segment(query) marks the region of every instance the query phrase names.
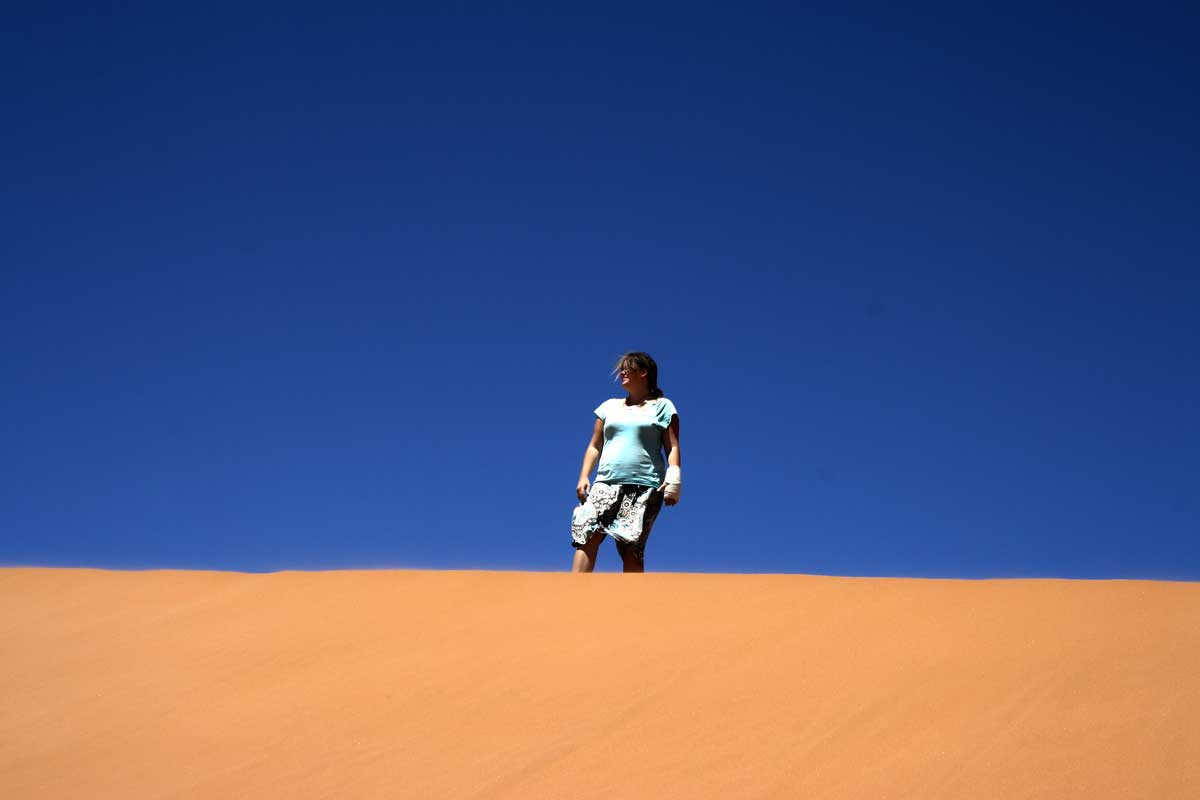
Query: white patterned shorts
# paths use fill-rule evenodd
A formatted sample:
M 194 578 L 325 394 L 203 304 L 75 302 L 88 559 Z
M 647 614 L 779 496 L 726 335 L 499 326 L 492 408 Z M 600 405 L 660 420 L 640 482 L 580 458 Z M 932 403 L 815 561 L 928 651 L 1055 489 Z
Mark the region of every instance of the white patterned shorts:
M 663 505 L 663 492 L 654 487 L 631 484 L 615 484 L 597 483 L 592 485 L 585 502 L 573 509 L 571 530 L 573 547 L 581 548 L 597 533 L 611 535 L 623 556 L 630 547 L 640 560 L 644 557 L 645 546 L 651 529 Z

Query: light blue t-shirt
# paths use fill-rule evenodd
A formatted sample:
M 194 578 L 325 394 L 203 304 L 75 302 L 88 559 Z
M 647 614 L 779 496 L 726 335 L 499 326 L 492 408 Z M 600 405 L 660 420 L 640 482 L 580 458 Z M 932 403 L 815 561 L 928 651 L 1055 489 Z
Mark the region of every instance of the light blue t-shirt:
M 633 484 L 658 487 L 664 482 L 666 467 L 662 452 L 663 438 L 672 418 L 677 412 L 672 402 L 665 397 L 649 401 L 642 406 L 627 406 L 623 397 L 609 399 L 595 409 L 595 415 L 604 422 L 604 439 L 595 482 L 614 484 Z

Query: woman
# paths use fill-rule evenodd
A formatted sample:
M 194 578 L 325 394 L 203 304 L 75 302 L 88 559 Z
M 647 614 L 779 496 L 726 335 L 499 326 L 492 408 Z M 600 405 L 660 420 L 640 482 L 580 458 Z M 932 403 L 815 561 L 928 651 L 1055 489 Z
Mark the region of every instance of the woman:
M 605 533 L 614 538 L 625 572 L 644 572 L 644 553 L 650 530 L 663 504 L 672 506 L 678 503 L 681 488 L 680 475 L 679 420 L 675 407 L 658 386 L 658 369 L 654 360 L 645 352 L 630 352 L 620 356 L 614 371 L 628 397 L 609 399 L 595 409 L 596 420 L 591 440 L 585 451 L 577 491 L 579 503 L 572 516 L 573 572 L 592 572 Z M 589 484 L 589 475 L 599 461 L 595 485 Z

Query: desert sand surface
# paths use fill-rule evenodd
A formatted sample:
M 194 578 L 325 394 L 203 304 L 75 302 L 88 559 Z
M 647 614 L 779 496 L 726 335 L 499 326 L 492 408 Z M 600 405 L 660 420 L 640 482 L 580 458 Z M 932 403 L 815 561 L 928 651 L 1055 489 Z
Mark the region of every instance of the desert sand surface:
M 269 573 L 0 568 L 0 798 L 890 798 L 1200 798 L 1200 584 L 1132 581 L 863 579 L 794 575 L 641 574 L 383 570 Z

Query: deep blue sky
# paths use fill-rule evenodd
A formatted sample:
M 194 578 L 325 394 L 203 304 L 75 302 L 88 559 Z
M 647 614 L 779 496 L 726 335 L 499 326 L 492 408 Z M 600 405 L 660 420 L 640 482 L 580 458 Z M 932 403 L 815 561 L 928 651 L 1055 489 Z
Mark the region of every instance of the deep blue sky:
M 683 502 L 660 517 L 647 552 L 648 570 L 876 575 L 1200 578 L 1200 232 L 1200 100 L 1196 18 L 1142 4 L 1111 9 L 824 7 L 589 6 L 434 5 L 451 10 L 248 4 L 183 12 L 171 5 L 26 9 L 0 33 L 4 158 L 0 293 L 1 564 L 254 570 L 401 567 L 561 570 L 570 565 L 569 512 L 595 405 L 621 392 L 608 376 L 613 359 L 627 348 L 651 351 L 682 417 Z M 598 569 L 620 569 L 607 542 Z

